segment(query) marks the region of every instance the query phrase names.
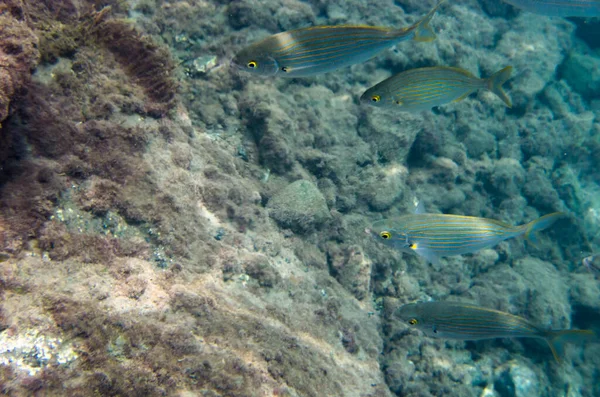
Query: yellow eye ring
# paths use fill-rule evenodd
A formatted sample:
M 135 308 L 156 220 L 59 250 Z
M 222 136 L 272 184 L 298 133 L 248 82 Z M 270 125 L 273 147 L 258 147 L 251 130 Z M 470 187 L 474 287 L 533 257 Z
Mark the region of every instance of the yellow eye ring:
M 247 63 L 247 67 L 249 68 L 253 68 L 252 69 L 257 67 L 258 65 L 256 61 L 250 61 Z
M 382 231 L 380 234 L 380 236 L 381 238 L 386 240 L 391 238 L 392 236 L 390 232 L 386 231 Z
M 414 318 L 412 319 L 411 319 L 407 322 L 411 325 L 416 325 L 418 322 L 418 320 Z
M 375 95 L 371 97 L 371 101 L 377 103 L 375 102 L 379 102 L 381 99 L 381 97 L 379 95 Z

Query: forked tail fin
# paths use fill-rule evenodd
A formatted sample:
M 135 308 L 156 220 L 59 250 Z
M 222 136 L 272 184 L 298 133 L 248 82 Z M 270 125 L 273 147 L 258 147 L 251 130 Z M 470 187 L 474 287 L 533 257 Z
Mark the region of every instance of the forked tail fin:
M 432 41 L 436 39 L 436 35 L 429 25 L 429 23 L 437 11 L 441 4 L 447 0 L 441 0 L 427 15 L 413 26 L 414 32 L 413 40 L 420 42 L 428 42 Z
M 559 364 L 564 354 L 564 343 L 580 343 L 587 341 L 598 339 L 598 335 L 592 330 L 561 330 L 559 331 L 550 331 L 545 335 L 545 339 L 549 346 L 555 359 Z
M 524 225 L 520 226 L 523 230 L 526 239 L 535 245 L 537 243 L 537 239 L 535 233 L 545 229 L 551 226 L 558 220 L 567 215 L 562 212 L 556 212 L 549 214 L 545 215 L 535 220 Z
M 496 95 L 504 102 L 507 107 L 512 107 L 511 101 L 502 88 L 502 85 L 510 78 L 512 71 L 512 66 L 507 66 L 501 70 L 493 74 L 493 75 L 486 79 L 487 83 L 487 88 Z

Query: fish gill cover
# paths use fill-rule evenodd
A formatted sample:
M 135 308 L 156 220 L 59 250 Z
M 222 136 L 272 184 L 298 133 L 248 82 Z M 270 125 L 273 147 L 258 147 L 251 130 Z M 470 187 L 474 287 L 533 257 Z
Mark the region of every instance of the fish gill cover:
M 599 396 L 600 343 L 571 340 L 555 359 L 542 338 L 600 333 L 600 283 L 596 258 L 600 252 L 600 27 L 592 0 L 549 2 L 478 0 L 316 1 L 3 0 L 0 5 L 0 394 L 15 396 Z M 498 313 L 502 321 L 481 341 L 461 319 L 443 311 L 414 323 L 396 315 L 405 303 L 441 301 L 440 307 L 468 307 L 475 313 Z M 360 99 L 367 90 L 396 75 L 415 69 L 435 72 L 410 81 L 426 110 L 403 109 L 402 87 L 394 87 L 388 107 Z M 394 220 L 428 214 L 445 214 L 471 222 L 435 222 L 435 230 L 407 229 Z M 529 338 L 487 339 L 516 333 L 496 332 L 510 321 L 536 328 Z M 420 247 L 461 244 L 431 263 L 417 254 Z M 284 74 L 317 63 L 332 71 L 308 77 L 280 78 Z M 239 57 L 271 37 L 278 38 L 242 63 Z M 507 82 L 485 80 L 509 65 L 513 69 Z M 250 71 L 267 63 L 278 68 L 275 75 L 260 76 Z M 388 232 L 398 245 L 381 244 Z M 505 92 L 510 108 L 493 93 Z

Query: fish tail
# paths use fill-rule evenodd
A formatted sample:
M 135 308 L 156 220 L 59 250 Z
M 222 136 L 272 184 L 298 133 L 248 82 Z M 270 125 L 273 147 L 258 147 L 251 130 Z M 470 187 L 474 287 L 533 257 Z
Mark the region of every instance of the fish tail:
M 564 355 L 564 343 L 581 343 L 590 340 L 597 339 L 598 337 L 594 331 L 590 330 L 561 330 L 559 331 L 549 331 L 545 334 L 544 338 L 548 344 L 556 361 L 560 364 Z
M 512 66 L 507 66 L 486 79 L 487 83 L 487 88 L 501 99 L 505 103 L 508 108 L 512 107 L 511 101 L 502 88 L 502 85 L 510 78 L 512 71 Z
M 414 34 L 413 39 L 418 42 L 429 42 L 435 40 L 437 36 L 431 28 L 429 23 L 437 11 L 441 4 L 447 0 L 441 0 L 426 16 L 414 25 Z
M 521 226 L 520 227 L 525 235 L 525 238 L 532 243 L 535 244 L 537 243 L 537 239 L 535 233 L 550 227 L 559 219 L 566 215 L 562 212 L 557 212 L 545 215 L 533 221 Z

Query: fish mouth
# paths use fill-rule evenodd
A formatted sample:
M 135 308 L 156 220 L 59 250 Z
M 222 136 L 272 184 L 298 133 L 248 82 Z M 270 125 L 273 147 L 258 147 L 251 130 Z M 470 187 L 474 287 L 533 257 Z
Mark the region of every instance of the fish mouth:
M 369 228 L 365 228 L 364 231 L 367 235 L 371 235 L 371 230 Z

